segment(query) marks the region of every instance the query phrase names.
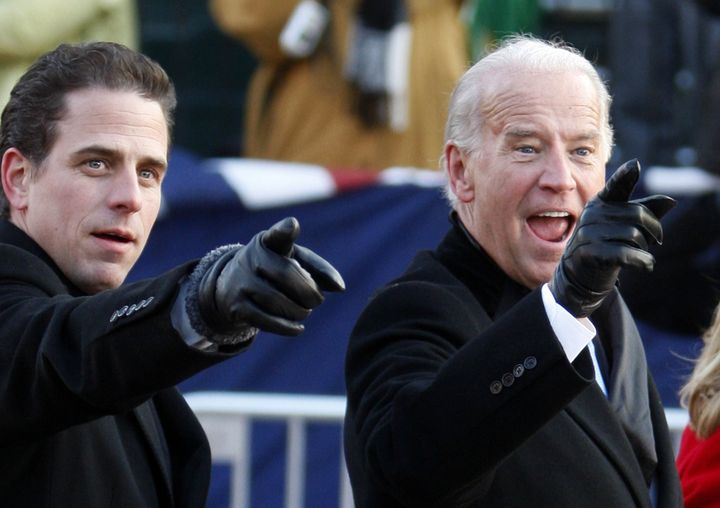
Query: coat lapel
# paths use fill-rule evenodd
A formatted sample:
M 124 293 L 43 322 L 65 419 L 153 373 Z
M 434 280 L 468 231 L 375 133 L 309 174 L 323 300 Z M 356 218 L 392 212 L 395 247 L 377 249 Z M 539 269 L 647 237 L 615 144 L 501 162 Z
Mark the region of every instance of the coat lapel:
M 138 421 L 141 430 L 149 445 L 152 452 L 153 458 L 159 469 L 162 475 L 164 488 L 169 499 L 172 499 L 172 484 L 170 466 L 170 457 L 166 442 L 158 421 L 151 401 L 147 401 L 134 408 L 133 411 Z
M 618 293 L 614 291 L 593 315 L 592 320 L 604 345 L 610 365 L 609 402 L 598 386 L 591 386 L 571 403 L 565 410 L 608 456 L 628 483 L 640 506 L 649 506 L 648 488 L 656 470 L 658 461 L 650 409 L 647 365 L 639 333 L 632 317 Z M 447 235 L 443 245 L 449 246 L 446 250 L 438 249 L 439 254 L 455 260 L 446 264 L 454 268 L 459 279 L 472 282 L 469 286 L 478 300 L 488 311 L 491 319 L 497 319 L 531 291 L 507 277 L 487 255 L 453 214 L 451 220 L 455 226 Z M 586 349 L 582 354 L 589 355 Z M 456 251 L 464 255 L 458 256 Z
M 606 398 L 598 386 L 592 385 L 571 402 L 566 408 L 566 412 L 608 458 L 609 462 L 617 469 L 635 498 L 637 506 L 648 507 L 648 487 L 640 480 L 643 476 L 636 458 L 633 449 Z
M 501 316 L 507 311 L 518 303 L 521 299 L 529 294 L 530 290 L 522 286 L 507 278 L 504 282 L 503 288 L 500 297 L 495 315 L 496 319 Z
M 615 292 L 608 296 L 604 305 L 593 314 L 592 319 L 603 342 L 610 355 L 610 379 L 608 385 L 610 404 L 632 446 L 645 479 L 649 486 L 658 462 L 650 407 L 647 363 L 638 330 L 627 308 L 620 298 L 619 293 Z
M 604 451 L 622 474 L 638 501 L 638 506 L 647 504 L 649 486 L 657 466 L 657 457 L 650 408 L 647 367 L 639 333 L 629 312 L 615 291 L 594 315 L 592 319 L 611 359 L 609 387 L 610 402 L 598 387 L 593 385 L 574 400 L 567 408 L 567 412 Z M 512 307 L 530 291 L 511 280 L 505 279 L 497 310 L 498 317 Z M 645 478 L 646 484 L 632 480 L 637 478 Z

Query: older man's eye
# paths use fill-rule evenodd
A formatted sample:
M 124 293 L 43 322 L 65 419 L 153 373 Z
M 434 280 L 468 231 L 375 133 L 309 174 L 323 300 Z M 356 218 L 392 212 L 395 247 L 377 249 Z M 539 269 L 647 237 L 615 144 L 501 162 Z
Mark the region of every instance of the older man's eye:
M 588 156 L 592 154 L 592 150 L 586 147 L 582 147 L 575 150 L 576 154 L 582 157 L 584 157 Z
M 99 160 L 89 160 L 88 162 L 87 160 L 87 165 L 90 169 L 97 170 L 101 169 L 105 166 L 104 165 L 103 161 Z

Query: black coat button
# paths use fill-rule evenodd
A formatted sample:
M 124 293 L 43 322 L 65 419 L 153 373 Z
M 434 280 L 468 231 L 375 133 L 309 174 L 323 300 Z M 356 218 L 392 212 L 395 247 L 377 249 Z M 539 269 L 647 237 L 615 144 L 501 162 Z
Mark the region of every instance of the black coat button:
M 529 356 L 527 357 L 526 357 L 523 363 L 525 369 L 532 369 L 536 367 L 537 365 L 537 359 L 533 356 Z
M 508 372 L 508 373 L 503 374 L 502 378 L 501 376 L 501 381 L 503 385 L 507 387 L 511 386 L 514 382 L 515 378 L 513 374 Z
M 517 364 L 513 369 L 513 375 L 517 378 L 518 378 L 523 375 L 525 371 L 525 367 L 521 364 Z
M 502 383 L 500 381 L 494 380 L 490 385 L 490 392 L 494 395 L 498 394 L 502 391 L 503 387 Z

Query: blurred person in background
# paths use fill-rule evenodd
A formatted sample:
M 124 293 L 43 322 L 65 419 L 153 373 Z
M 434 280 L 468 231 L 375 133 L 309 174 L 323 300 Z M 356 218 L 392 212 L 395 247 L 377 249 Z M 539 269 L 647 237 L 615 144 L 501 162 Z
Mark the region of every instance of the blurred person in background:
M 442 126 L 447 110 L 447 102 L 454 83 L 466 67 L 468 53 L 464 23 L 460 16 L 462 0 L 282 0 L 269 2 L 264 0 L 210 0 L 211 13 L 221 28 L 251 49 L 259 61 L 246 98 L 245 136 L 242 155 L 246 157 L 313 163 L 336 168 L 379 170 L 392 166 L 409 166 L 437 169 L 437 154 L 441 151 L 443 140 Z
M 654 328 L 697 341 L 711 324 L 714 311 L 720 299 L 720 145 L 717 141 L 720 125 L 720 3 L 713 0 L 624 0 L 617 2 L 611 17 L 609 36 L 612 66 L 617 151 L 637 156 L 649 166 L 664 166 L 675 171 L 664 172 L 661 191 L 678 197 L 678 205 L 664 225 L 668 245 L 649 247 L 658 262 L 652 273 L 630 272 L 622 280 L 623 294 L 634 315 Z M 692 181 L 682 169 L 700 170 L 706 183 L 683 191 Z M 640 185 L 650 192 L 656 192 L 650 177 L 654 169 L 650 167 Z M 647 292 L 649 286 L 655 287 L 657 291 Z
M 720 25 L 714 0 L 616 0 L 609 16 L 607 31 L 607 52 L 614 100 L 612 110 L 616 133 L 615 158 L 622 160 L 630 156 L 639 158 L 647 166 L 699 166 L 716 173 L 720 171 L 717 167 L 717 154 L 712 161 L 707 158 L 717 151 L 717 143 L 707 138 L 717 120 L 717 72 L 720 62 Z
M 703 336 L 703 349 L 694 366 L 692 374 L 681 390 L 681 402 L 689 413 L 689 423 L 683 432 L 677 462 L 686 508 L 706 508 L 720 505 L 720 416 L 720 312 L 717 306 L 712 323 Z
M 540 7 L 539 0 L 506 0 L 499 2 L 492 0 L 471 0 L 467 1 L 469 33 L 469 51 L 474 62 L 486 54 L 490 50 L 503 38 L 514 33 L 538 33 L 541 27 L 542 13 Z
M 114 41 L 135 49 L 139 49 L 139 29 L 136 6 L 136 0 L 1 0 L 0 5 L 0 112 L 7 102 L 10 91 L 20 77 L 35 59 L 63 42 L 100 41 Z

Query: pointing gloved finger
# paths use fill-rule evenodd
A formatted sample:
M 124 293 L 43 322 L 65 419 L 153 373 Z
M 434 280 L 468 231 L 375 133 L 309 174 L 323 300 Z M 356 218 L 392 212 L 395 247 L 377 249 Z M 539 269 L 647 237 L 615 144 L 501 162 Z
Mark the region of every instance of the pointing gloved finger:
M 598 198 L 605 202 L 626 202 L 628 201 L 639 178 L 640 172 L 640 165 L 636 158 L 626 162 L 618 168 L 608 180 L 605 186 L 598 194 Z
M 635 200 L 625 203 L 606 203 L 600 200 L 594 200 L 582 217 L 582 223 L 576 229 L 576 235 L 579 241 L 589 238 L 598 241 L 617 239 L 619 234 L 631 227 L 638 235 L 641 231 L 648 242 L 662 243 L 663 233 L 661 224 L 650 208 Z
M 676 203 L 673 199 L 666 196 L 656 195 L 630 202 L 635 206 L 640 205 L 639 208 L 642 212 L 640 225 L 644 228 L 644 230 L 653 236 L 653 238 L 658 245 L 662 245 L 663 241 L 663 229 L 660 220 L 668 211 L 674 207 Z
M 294 258 L 275 256 L 274 260 L 269 258 L 266 263 L 257 269 L 260 277 L 271 284 L 288 298 L 305 308 L 309 309 L 319 306 L 324 300 L 324 296 L 309 272 L 302 267 Z
M 251 299 L 255 306 L 265 314 L 270 316 L 274 316 L 287 319 L 294 321 L 300 321 L 305 319 L 311 314 L 311 309 L 304 307 L 277 290 L 269 283 L 263 284 L 256 284 L 250 291 L 246 291 L 246 295 Z
M 605 237 L 604 241 L 613 243 L 614 244 L 624 244 L 629 247 L 646 251 L 648 248 L 648 240 L 645 228 L 627 224 L 617 224 L 605 231 Z
M 640 210 L 641 219 L 637 225 L 648 239 L 648 243 L 652 239 L 657 245 L 662 245 L 663 239 L 663 231 L 661 223 L 649 209 L 644 207 L 638 207 Z
M 244 305 L 243 314 L 243 321 L 254 327 L 270 333 L 288 336 L 296 336 L 300 334 L 304 331 L 304 324 L 279 316 L 268 314 L 254 303 L 248 300 Z
M 295 245 L 293 256 L 298 262 L 312 277 L 320 289 L 327 291 L 344 291 L 346 286 L 341 275 L 331 264 L 311 250 L 299 245 Z
M 655 259 L 653 255 L 646 251 L 641 249 L 624 246 L 621 247 L 618 258 L 619 264 L 626 267 L 632 267 L 640 269 L 647 272 L 652 272 L 655 264 Z
M 296 218 L 292 217 L 288 217 L 278 222 L 263 233 L 261 241 L 264 246 L 270 250 L 282 256 L 291 256 L 293 249 L 293 245 L 300 232 L 300 225 Z
M 649 234 L 644 226 L 619 222 L 597 223 L 577 230 L 572 247 L 568 247 L 567 254 L 571 255 L 578 250 L 584 250 L 587 254 L 591 248 L 593 253 L 585 255 L 592 257 L 598 264 L 610 266 L 625 258 L 618 256 L 617 249 L 625 247 L 647 250 L 649 241 L 648 236 Z
M 659 220 L 677 204 L 676 200 L 668 196 L 662 195 L 654 195 L 647 197 L 633 201 L 646 207 L 647 207 Z

